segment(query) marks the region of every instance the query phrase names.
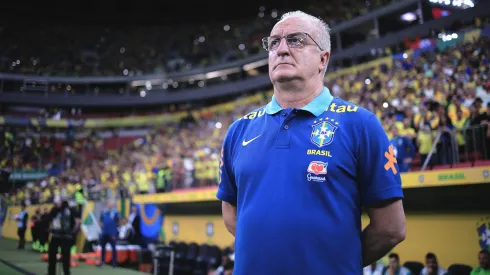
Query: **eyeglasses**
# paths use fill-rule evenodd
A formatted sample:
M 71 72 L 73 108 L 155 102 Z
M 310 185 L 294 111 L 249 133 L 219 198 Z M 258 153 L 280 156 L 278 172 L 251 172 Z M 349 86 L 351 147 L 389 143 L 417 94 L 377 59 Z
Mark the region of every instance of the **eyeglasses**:
M 320 47 L 318 43 L 307 33 L 303 32 L 297 32 L 299 33 L 294 33 L 283 36 L 274 36 L 266 37 L 262 39 L 263 47 L 266 51 L 276 51 L 280 44 L 282 39 L 285 38 L 287 43 L 288 47 L 293 48 L 301 48 L 307 45 L 307 37 L 309 37 L 318 47 L 322 52 L 324 50 Z

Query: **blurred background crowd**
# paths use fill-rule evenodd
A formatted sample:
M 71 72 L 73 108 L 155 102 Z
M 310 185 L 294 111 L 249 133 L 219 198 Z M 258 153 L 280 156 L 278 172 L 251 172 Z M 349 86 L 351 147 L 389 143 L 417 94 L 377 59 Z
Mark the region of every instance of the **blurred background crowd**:
M 26 200 L 31 203 L 50 202 L 56 195 L 69 196 L 81 188 L 86 195 L 102 193 L 114 196 L 161 192 L 177 189 L 217 185 L 219 153 L 226 130 L 231 123 L 268 102 L 273 91 L 252 93 L 219 105 L 215 105 L 199 110 L 187 110 L 188 115 L 181 119 L 153 127 L 110 129 L 102 131 L 93 131 L 86 129 L 73 129 L 56 132 L 46 128 L 42 129 L 3 126 L 2 149 L 4 156 L 0 165 L 15 170 L 31 171 L 46 170 L 63 172 L 10 191 L 8 197 L 14 204 Z M 427 168 L 451 165 L 472 165 L 472 161 L 490 159 L 490 133 L 488 126 L 490 119 L 489 42 L 489 38 L 481 38 L 473 43 L 467 43 L 439 52 L 431 52 L 397 61 L 391 67 L 384 65 L 324 81 L 334 96 L 344 98 L 375 113 L 382 123 L 388 136 L 395 146 L 399 163 L 406 163 L 403 172 L 420 170 L 431 151 L 433 152 L 426 164 Z
M 197 26 L 193 24 L 179 25 L 179 31 L 175 32 L 175 26 L 146 26 L 142 27 L 132 26 L 109 27 L 91 26 L 40 26 L 36 29 L 30 26 L 0 27 L 0 41 L 10 41 L 0 45 L 0 72 L 31 74 L 48 76 L 129 76 L 167 72 L 180 72 L 236 60 L 259 53 L 262 48 L 261 39 L 268 34 L 282 12 L 281 10 L 273 9 L 266 12 L 265 7 L 260 7 L 256 20 L 244 19 L 237 19 L 225 24 L 214 22 Z M 343 1 L 341 6 L 325 5 L 320 0 L 311 1 L 304 10 L 326 19 L 331 26 L 343 21 L 348 20 L 394 1 L 390 0 L 359 1 L 355 0 Z M 34 48 L 30 46 L 39 43 L 44 46 Z
M 231 123 L 267 103 L 272 95 L 272 90 L 254 90 L 237 95 L 191 104 L 171 104 L 158 109 L 144 108 L 103 112 L 84 113 L 81 108 L 1 108 L 2 115 L 21 120 L 26 116 L 53 119 L 75 118 L 82 119 L 157 114 L 176 118 L 157 125 L 109 127 L 95 129 L 87 127 L 47 127 L 38 123 L 30 126 L 0 125 L 0 166 L 12 172 L 43 173 L 43 176 L 12 188 L 5 196 L 8 201 L 15 204 L 25 201 L 29 204 L 51 202 L 56 196 L 70 197 L 79 191 L 87 197 L 116 197 L 217 185 L 220 147 L 227 129 Z M 393 55 L 392 62 L 382 62 L 373 66 L 340 74 L 327 74 L 325 84 L 334 96 L 343 98 L 361 106 L 376 114 L 395 148 L 396 156 L 402 172 L 441 168 L 473 166 L 490 158 L 490 78 L 490 38 L 482 34 L 473 39 L 456 43 L 448 47 L 434 47 L 426 51 L 410 51 L 409 42 L 400 56 Z M 0 40 L 10 42 L 0 44 L 0 72 L 31 74 L 48 76 L 132 76 L 153 73 L 184 71 L 241 59 L 262 52 L 261 38 L 265 36 L 281 14 L 281 10 L 266 10 L 260 6 L 258 16 L 253 20 L 237 20 L 226 25 L 214 23 L 183 27 L 177 33 L 170 27 L 134 27 L 87 27 L 66 26 L 31 28 L 5 26 L 0 28 Z M 334 26 L 338 23 L 366 13 L 391 1 L 352 1 L 343 2 L 340 11 L 332 6 L 313 1 L 304 10 L 318 15 Z M 472 19 L 468 24 L 477 29 L 483 30 L 490 19 L 486 17 Z M 42 38 L 43 47 L 30 48 Z

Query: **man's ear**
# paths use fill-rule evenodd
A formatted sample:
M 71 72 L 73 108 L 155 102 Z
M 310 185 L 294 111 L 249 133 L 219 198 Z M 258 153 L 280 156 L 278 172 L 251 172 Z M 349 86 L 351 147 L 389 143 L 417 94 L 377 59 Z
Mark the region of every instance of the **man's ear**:
M 320 58 L 321 56 L 321 64 L 320 71 L 323 71 L 328 64 L 330 57 L 330 53 L 325 51 L 326 52 L 322 52 Z

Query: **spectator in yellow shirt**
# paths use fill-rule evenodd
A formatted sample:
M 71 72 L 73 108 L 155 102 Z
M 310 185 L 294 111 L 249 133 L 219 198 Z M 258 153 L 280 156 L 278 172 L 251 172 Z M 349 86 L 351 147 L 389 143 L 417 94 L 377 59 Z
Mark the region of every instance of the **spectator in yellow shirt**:
M 462 100 L 461 96 L 458 95 L 453 98 L 452 105 L 451 103 L 448 107 L 448 115 L 451 120 L 456 120 L 457 116 L 457 111 L 459 108 L 462 112 L 462 115 L 464 119 L 467 119 L 470 115 L 470 110 L 463 105 L 462 104 Z
M 463 117 L 463 113 L 461 109 L 456 110 L 456 115 L 455 117 L 451 119 L 452 124 L 454 127 L 455 132 L 456 130 L 456 138 L 457 144 L 459 148 L 459 152 L 463 152 L 464 150 L 465 141 L 463 129 L 464 129 L 467 123 L 468 119 Z
M 421 164 L 422 165 L 424 164 L 432 148 L 433 144 L 433 134 L 431 130 L 430 126 L 426 125 L 426 126 L 419 130 L 417 137 L 417 143 L 418 145 Z M 430 163 L 429 161 L 429 166 L 432 167 L 432 157 Z

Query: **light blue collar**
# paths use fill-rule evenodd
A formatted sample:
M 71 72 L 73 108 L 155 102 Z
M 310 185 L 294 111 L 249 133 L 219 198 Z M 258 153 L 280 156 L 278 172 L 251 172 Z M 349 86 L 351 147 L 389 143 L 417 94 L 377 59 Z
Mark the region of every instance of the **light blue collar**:
M 324 87 L 321 93 L 309 103 L 305 106 L 300 109 L 309 112 L 316 116 L 321 115 L 324 111 L 328 109 L 328 107 L 333 100 L 333 97 L 330 92 L 328 88 Z M 275 114 L 279 112 L 284 109 L 278 104 L 274 94 L 271 101 L 266 105 L 265 110 L 267 114 L 271 115 Z

